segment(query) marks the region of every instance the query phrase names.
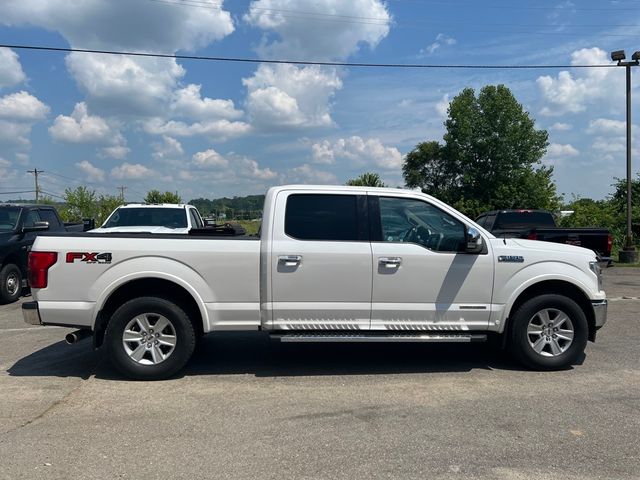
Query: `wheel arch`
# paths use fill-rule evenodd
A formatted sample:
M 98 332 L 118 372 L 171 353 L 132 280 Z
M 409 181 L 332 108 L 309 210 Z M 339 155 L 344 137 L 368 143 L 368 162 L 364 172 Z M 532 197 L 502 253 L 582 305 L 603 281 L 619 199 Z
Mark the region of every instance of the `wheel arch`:
M 95 317 L 93 326 L 94 334 L 93 344 L 96 349 L 102 345 L 107 325 L 113 314 L 120 306 L 132 299 L 147 296 L 159 297 L 174 302 L 185 310 L 198 335 L 202 335 L 204 331 L 204 323 L 206 319 L 206 311 L 196 294 L 190 291 L 184 286 L 167 278 L 155 277 L 145 277 L 131 279 L 119 285 L 108 294 L 104 300 L 101 307 Z
M 595 316 L 591 302 L 586 292 L 576 285 L 568 281 L 564 280 L 552 279 L 554 280 L 544 280 L 529 286 L 522 291 L 518 295 L 508 308 L 506 316 L 507 319 L 504 337 L 507 339 L 511 324 L 510 319 L 513 313 L 523 304 L 527 301 L 535 297 L 546 294 L 551 294 L 562 295 L 575 301 L 584 313 L 589 327 L 588 339 L 594 342 L 596 333 L 595 320 Z

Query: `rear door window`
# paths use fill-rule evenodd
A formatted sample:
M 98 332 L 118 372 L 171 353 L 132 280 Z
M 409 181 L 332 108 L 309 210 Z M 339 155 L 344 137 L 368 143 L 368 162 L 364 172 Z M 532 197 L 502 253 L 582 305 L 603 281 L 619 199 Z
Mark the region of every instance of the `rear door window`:
M 356 195 L 301 194 L 293 194 L 288 197 L 285 214 L 285 232 L 288 236 L 302 240 L 355 241 L 361 240 L 363 236 L 359 233 L 358 220 L 358 204 Z

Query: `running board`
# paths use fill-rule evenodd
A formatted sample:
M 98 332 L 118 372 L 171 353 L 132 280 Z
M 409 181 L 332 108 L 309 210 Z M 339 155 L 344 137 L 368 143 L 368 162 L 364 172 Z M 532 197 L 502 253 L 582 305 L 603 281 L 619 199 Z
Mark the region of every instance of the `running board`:
M 487 340 L 487 334 L 421 334 L 417 335 L 369 334 L 329 334 L 325 333 L 311 334 L 286 334 L 278 333 L 270 335 L 271 337 L 284 343 L 367 343 L 413 342 L 434 343 L 460 343 L 483 342 Z

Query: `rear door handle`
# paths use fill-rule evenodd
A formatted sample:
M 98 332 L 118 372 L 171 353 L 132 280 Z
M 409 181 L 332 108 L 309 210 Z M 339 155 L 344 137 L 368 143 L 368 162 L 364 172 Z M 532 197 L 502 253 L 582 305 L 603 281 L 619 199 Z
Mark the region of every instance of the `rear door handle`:
M 284 256 L 279 256 L 278 259 L 279 263 L 284 264 L 284 266 L 291 267 L 297 266 L 301 264 L 302 260 L 302 256 L 300 255 L 282 255 Z
M 379 260 L 379 265 L 390 269 L 397 268 L 401 265 L 402 261 L 402 257 L 380 257 Z

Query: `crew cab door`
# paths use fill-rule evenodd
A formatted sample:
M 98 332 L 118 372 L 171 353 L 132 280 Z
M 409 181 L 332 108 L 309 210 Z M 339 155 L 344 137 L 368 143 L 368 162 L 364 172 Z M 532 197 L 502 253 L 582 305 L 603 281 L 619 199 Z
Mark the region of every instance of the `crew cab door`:
M 373 280 L 371 329 L 379 330 L 485 330 L 488 326 L 493 286 L 494 268 L 493 257 L 487 249 L 483 254 L 465 253 L 466 239 L 465 226 L 460 219 L 425 200 L 407 197 L 377 196 L 369 195 L 370 211 L 372 222 Z M 488 249 L 492 247 L 485 241 Z
M 281 191 L 276 198 L 275 215 L 271 241 L 272 318 L 269 328 L 290 330 L 329 329 L 359 330 L 369 328 L 370 318 L 372 275 L 372 261 L 367 220 L 366 195 L 355 193 L 300 193 Z

